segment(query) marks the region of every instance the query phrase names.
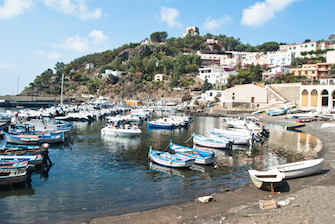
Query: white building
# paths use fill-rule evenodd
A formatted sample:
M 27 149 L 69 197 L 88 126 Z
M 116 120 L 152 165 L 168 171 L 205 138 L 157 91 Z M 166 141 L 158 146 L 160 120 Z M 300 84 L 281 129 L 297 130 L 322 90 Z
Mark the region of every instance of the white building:
M 221 62 L 219 61 L 224 60 L 228 58 L 228 55 L 224 54 L 219 54 L 215 52 L 211 51 L 197 51 L 197 55 L 199 55 L 203 61 L 215 62 L 216 61 Z
M 289 67 L 281 66 L 276 66 L 278 67 L 274 67 L 267 71 L 263 72 L 262 76 L 263 78 L 267 78 L 274 77 L 274 75 L 278 72 L 288 73 L 290 72 L 290 68 Z
M 282 52 L 287 52 L 294 53 L 296 58 L 301 57 L 306 57 L 301 55 L 302 52 L 308 52 L 313 51 L 330 49 L 334 49 L 334 45 L 333 44 L 329 44 L 325 42 L 321 42 L 314 41 L 310 42 L 307 42 L 299 44 L 284 45 L 280 45 L 278 49 Z
M 327 63 L 335 63 L 335 50 L 333 51 L 327 51 Z
M 285 52 L 277 51 L 275 52 L 267 52 L 267 60 L 266 65 L 267 63 L 270 67 L 285 66 L 290 66 L 292 61 L 293 61 L 295 57 L 293 52 Z
M 163 80 L 168 78 L 170 76 L 163 74 L 157 74 L 154 76 L 154 80 L 157 81 L 163 81 Z
M 228 77 L 229 79 L 230 74 L 229 72 L 224 70 L 223 68 L 211 67 L 208 67 L 204 68 L 199 68 L 199 74 L 198 78 L 199 78 L 205 81 L 207 78 L 208 83 L 215 84 L 226 84 L 227 82 Z
M 101 74 L 103 78 L 105 78 L 109 76 L 109 75 L 113 75 L 117 77 L 118 77 L 122 76 L 120 75 L 126 72 L 122 71 L 115 71 L 111 69 L 107 69 L 104 71 L 106 72 Z
M 199 100 L 210 101 L 215 101 L 215 97 L 221 101 L 221 98 L 223 94 L 224 90 L 207 90 L 206 92 L 201 94 L 201 99 Z
M 94 68 L 94 64 L 92 63 L 87 63 L 85 66 L 85 68 L 86 70 Z

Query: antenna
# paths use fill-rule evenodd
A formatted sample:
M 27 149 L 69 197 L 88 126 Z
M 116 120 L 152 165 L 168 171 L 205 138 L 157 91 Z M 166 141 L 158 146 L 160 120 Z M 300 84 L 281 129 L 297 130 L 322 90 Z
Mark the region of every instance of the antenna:
M 62 77 L 61 88 L 61 102 L 60 103 L 62 107 L 63 105 L 63 83 L 64 77 L 64 73 L 62 73 Z

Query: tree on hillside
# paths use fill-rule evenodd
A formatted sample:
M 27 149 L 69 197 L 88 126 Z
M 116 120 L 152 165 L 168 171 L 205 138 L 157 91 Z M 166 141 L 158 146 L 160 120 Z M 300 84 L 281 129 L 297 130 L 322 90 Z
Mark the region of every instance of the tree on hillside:
M 328 40 L 330 44 L 334 43 L 334 41 L 335 35 L 333 34 L 331 34 L 328 38 Z
M 206 91 L 211 89 L 212 88 L 212 84 L 207 81 L 209 80 L 206 79 L 202 86 L 202 92 L 204 93 Z
M 275 51 L 279 50 L 279 44 L 276 42 L 267 42 L 265 43 L 261 44 L 263 45 L 258 46 L 259 50 L 265 52 L 271 51 Z
M 158 43 L 162 42 L 166 42 L 164 41 L 166 40 L 168 36 L 167 32 L 163 31 L 165 32 L 156 32 L 151 34 L 150 37 L 151 40 Z

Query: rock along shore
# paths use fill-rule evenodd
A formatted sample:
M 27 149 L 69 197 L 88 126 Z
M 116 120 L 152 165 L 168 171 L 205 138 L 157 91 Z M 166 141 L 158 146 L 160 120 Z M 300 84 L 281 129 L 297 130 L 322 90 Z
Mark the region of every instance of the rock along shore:
M 331 128 L 321 128 L 321 125 L 328 121 L 318 121 L 308 123 L 297 130 L 311 134 L 322 140 L 323 144 L 323 149 L 317 156 L 324 159 L 322 170 L 320 174 L 296 179 L 287 180 L 289 187 L 288 191 L 273 195 L 270 192 L 257 189 L 252 183 L 248 183 L 245 187 L 226 191 L 219 188 L 217 193 L 212 194 L 214 201 L 207 203 L 200 203 L 196 197 L 192 201 L 183 203 L 176 205 L 167 206 L 145 211 L 124 214 L 122 215 L 93 218 L 86 222 L 91 224 L 130 223 L 144 224 L 153 223 L 257 223 L 335 223 L 335 189 L 334 184 L 335 177 L 334 173 L 335 165 L 335 130 Z M 284 126 L 295 123 L 295 120 L 286 119 L 282 116 L 272 117 L 263 115 L 259 117 L 261 122 L 270 123 Z M 289 202 L 289 205 L 278 206 L 278 209 L 264 210 L 260 209 L 259 200 L 269 200 L 272 199 Z

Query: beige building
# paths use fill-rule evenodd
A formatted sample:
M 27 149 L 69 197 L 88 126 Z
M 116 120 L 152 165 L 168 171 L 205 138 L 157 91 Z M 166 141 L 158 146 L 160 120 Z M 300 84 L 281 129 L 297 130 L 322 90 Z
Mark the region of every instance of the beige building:
M 319 63 L 315 64 L 305 64 L 300 68 L 292 68 L 289 70 L 295 74 L 293 75 L 300 76 L 306 76 L 307 78 L 314 79 L 320 79 L 329 78 L 329 71 L 331 68 L 332 63 Z
M 224 91 L 221 97 L 221 102 L 223 107 L 228 108 L 233 108 L 239 106 L 249 108 L 255 108 L 259 107 L 263 104 L 267 104 L 268 102 L 268 96 L 267 89 L 265 88 L 260 87 L 254 84 L 247 84 L 243 85 L 238 85 L 234 87 L 228 89 Z

